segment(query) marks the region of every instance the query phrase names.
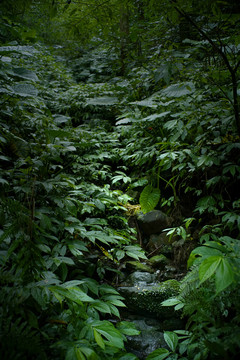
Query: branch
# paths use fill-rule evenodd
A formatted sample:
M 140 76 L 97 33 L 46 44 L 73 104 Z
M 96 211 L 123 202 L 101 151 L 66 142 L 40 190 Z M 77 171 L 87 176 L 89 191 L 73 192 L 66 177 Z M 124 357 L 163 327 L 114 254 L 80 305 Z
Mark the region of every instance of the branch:
M 176 4 L 176 1 L 172 0 L 170 0 L 174 5 L 174 9 L 182 16 L 186 18 L 197 30 L 212 46 L 219 54 L 222 58 L 231 74 L 233 74 L 234 70 L 231 66 L 228 59 L 226 55 L 215 43 L 208 35 L 208 34 L 199 27 L 195 22 L 185 11 L 178 8 Z

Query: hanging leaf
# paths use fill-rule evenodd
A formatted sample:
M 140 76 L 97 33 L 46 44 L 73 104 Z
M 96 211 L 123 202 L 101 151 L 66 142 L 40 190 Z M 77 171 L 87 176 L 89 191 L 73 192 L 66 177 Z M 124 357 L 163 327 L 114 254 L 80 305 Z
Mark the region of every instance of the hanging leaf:
M 158 203 L 160 198 L 160 191 L 158 188 L 154 188 L 150 185 L 147 185 L 143 190 L 140 195 L 140 202 L 141 208 L 143 213 L 146 213 L 154 209 Z

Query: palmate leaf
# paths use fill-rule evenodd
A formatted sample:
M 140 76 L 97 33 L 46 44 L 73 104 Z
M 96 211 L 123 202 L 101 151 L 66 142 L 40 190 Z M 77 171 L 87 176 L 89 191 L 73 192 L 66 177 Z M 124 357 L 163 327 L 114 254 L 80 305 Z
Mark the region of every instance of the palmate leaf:
M 143 190 L 140 195 L 140 200 L 139 200 L 141 207 L 143 213 L 146 213 L 154 209 L 158 203 L 160 198 L 160 191 L 158 188 L 154 188 L 150 185 L 147 185 Z

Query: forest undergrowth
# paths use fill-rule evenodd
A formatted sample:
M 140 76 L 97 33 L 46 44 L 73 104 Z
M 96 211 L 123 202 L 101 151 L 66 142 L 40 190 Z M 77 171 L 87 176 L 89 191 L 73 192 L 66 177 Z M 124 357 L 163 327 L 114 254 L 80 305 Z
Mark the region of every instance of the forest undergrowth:
M 84 49 L 73 43 L 50 46 L 36 40 L 30 41 L 19 35 L 25 29 L 20 27 L 17 38 L 13 28 L 11 41 L 2 41 L 0 48 L 0 91 L 1 95 L 0 142 L 0 262 L 1 266 L 0 327 L 1 355 L 3 359 L 134 360 L 136 356 L 125 351 L 127 336 L 140 334 L 131 322 L 121 320 L 120 309 L 125 306 L 123 298 L 114 287 L 121 276 L 121 267 L 127 259 L 146 260 L 148 254 L 137 242 L 136 231 L 128 225 L 128 209 L 137 205 L 145 212 L 160 208 L 174 219 L 173 227 L 167 231 L 177 237 L 180 252 L 189 241 L 197 243 L 186 264 L 189 270 L 181 283 L 179 296 L 164 302 L 162 306 L 174 306 L 174 311 L 182 311 L 187 323 L 186 329 L 165 333 L 168 348 L 155 350 L 147 360 L 174 359 L 235 359 L 239 352 L 240 330 L 239 268 L 240 260 L 239 232 L 240 226 L 239 159 L 240 139 L 234 116 L 231 95 L 225 96 L 232 82 L 220 60 L 217 71 L 209 65 L 213 59 L 209 53 L 209 48 L 203 40 L 185 40 L 183 49 L 177 46 L 163 48 L 160 56 L 157 45 L 148 55 L 145 64 L 128 64 L 127 72 L 123 77 L 116 63 L 117 53 L 103 43 Z M 0 34 L 9 29 L 9 20 L 5 19 Z

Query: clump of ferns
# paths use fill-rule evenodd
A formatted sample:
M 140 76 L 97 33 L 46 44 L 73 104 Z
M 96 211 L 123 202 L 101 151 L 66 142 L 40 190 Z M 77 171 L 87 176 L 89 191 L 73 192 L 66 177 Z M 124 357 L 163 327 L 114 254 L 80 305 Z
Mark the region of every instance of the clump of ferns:
M 181 282 L 179 296 L 184 305 L 183 310 L 183 316 L 191 317 L 189 318 L 190 323 L 193 319 L 193 322 L 196 317 L 202 317 L 203 321 L 211 318 L 213 319 L 215 314 L 217 317 L 218 310 L 216 306 L 215 299 L 216 295 L 215 292 L 215 283 L 211 280 L 206 281 L 205 283 L 200 285 L 199 276 L 199 266 L 194 265 L 191 267 L 191 271 L 189 271 Z
M 3 312 L 0 308 L 0 332 L 1 354 L 1 359 L 13 359 L 17 360 L 26 359 L 35 359 L 42 360 L 46 359 L 40 334 L 37 329 L 35 329 L 29 324 L 20 316 L 16 316 L 9 314 L 3 314 Z

